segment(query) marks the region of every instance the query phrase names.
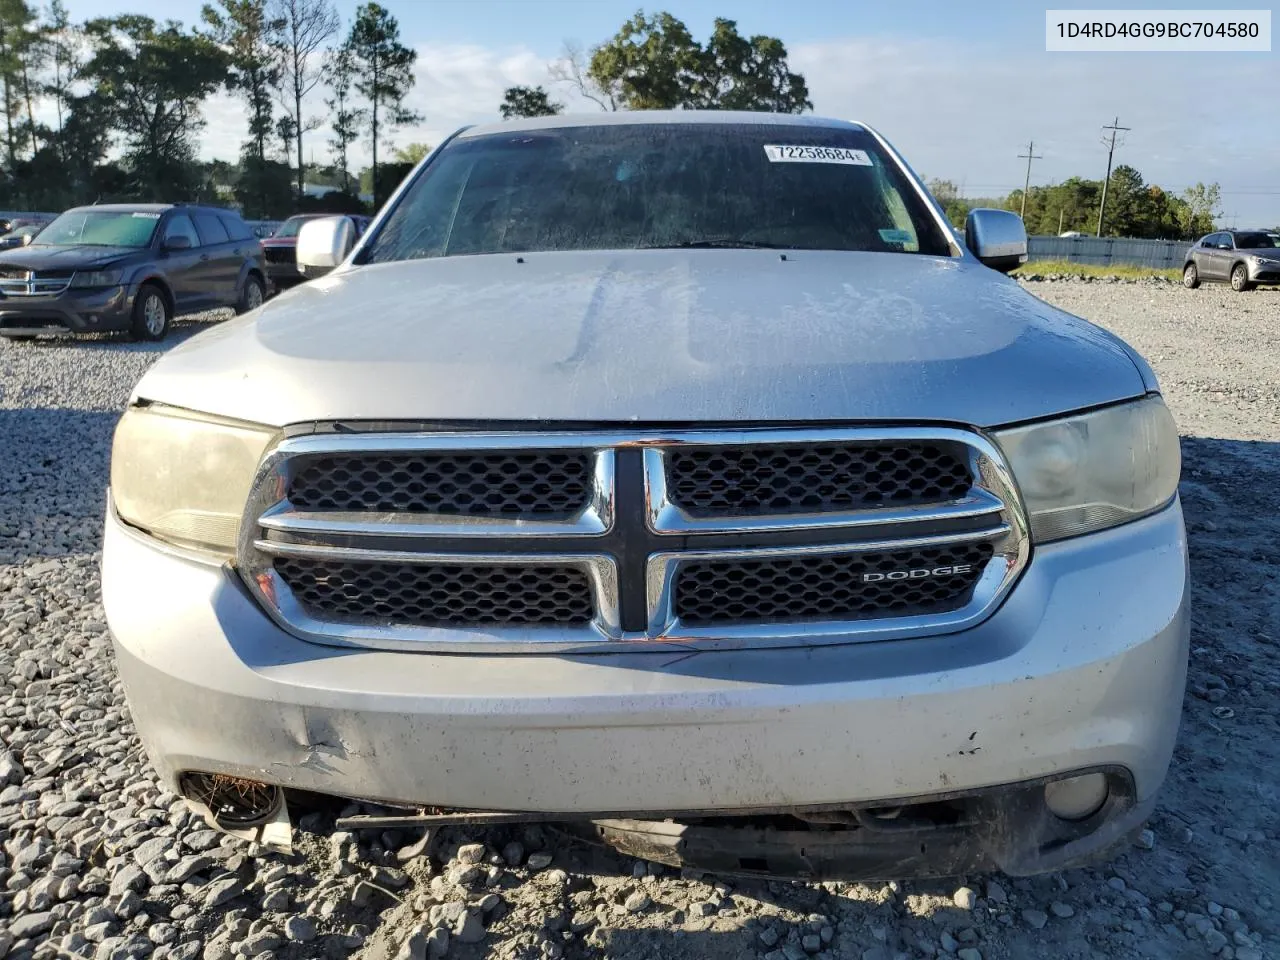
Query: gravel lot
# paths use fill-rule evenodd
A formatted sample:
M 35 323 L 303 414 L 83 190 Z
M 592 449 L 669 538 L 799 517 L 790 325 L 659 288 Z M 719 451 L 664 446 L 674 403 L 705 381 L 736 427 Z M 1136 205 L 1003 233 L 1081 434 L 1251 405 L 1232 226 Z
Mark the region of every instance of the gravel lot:
M 685 876 L 570 843 L 544 827 L 441 832 L 425 855 L 411 834 L 328 835 L 322 814 L 300 821 L 289 858 L 211 832 L 152 782 L 114 675 L 98 588 L 99 538 L 111 429 L 129 390 L 163 348 L 108 340 L 11 344 L 0 339 L 0 641 L 0 957 L 311 958 L 562 957 L 884 960 L 952 954 L 964 958 L 1280 958 L 1280 730 L 1280 349 L 1280 289 L 1238 295 L 1221 286 L 1189 291 L 1165 283 L 1028 283 L 1034 292 L 1129 338 L 1154 364 L 1184 432 L 1183 498 L 1191 535 L 1196 607 L 1191 670 L 1181 740 L 1160 805 L 1140 843 L 1105 867 L 1025 880 L 995 877 L 868 885 L 767 883 Z M 189 321 L 174 328 L 174 341 L 206 326 Z

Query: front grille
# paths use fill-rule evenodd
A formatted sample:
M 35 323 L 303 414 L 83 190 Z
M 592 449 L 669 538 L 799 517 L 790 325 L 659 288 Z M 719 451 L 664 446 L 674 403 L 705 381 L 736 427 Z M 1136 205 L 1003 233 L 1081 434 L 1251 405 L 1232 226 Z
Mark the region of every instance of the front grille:
M 974 482 L 963 448 L 956 444 L 894 443 L 763 445 L 678 448 L 668 455 L 667 482 L 669 499 L 695 517 L 812 513 L 946 502 L 967 495 Z
M 375 621 L 391 625 L 464 627 L 503 625 L 581 626 L 590 622 L 594 613 L 591 589 L 586 574 L 577 567 L 547 565 L 409 564 L 390 562 L 350 562 L 277 557 L 274 568 L 312 618 L 356 622 Z
M 986 563 L 992 558 L 991 544 L 977 543 L 903 551 L 794 557 L 781 556 L 741 559 L 691 561 L 680 565 L 675 586 L 675 613 L 689 625 L 898 617 L 952 611 L 967 603 Z M 888 574 L 966 566 L 965 572 L 914 578 L 888 579 Z M 864 584 L 863 574 L 884 574 L 886 579 Z
M 294 475 L 287 497 L 295 507 L 313 510 L 347 512 L 398 512 L 519 518 L 565 519 L 585 509 L 591 498 L 592 456 L 588 451 L 537 450 L 476 453 L 434 452 L 320 457 L 306 464 Z
M 237 566 L 244 582 L 282 626 L 309 640 L 440 651 L 581 651 L 602 643 L 669 642 L 685 647 L 833 643 L 930 635 L 969 628 L 994 611 L 1030 557 L 1025 522 L 1000 451 L 978 435 L 953 428 L 810 428 L 751 430 L 488 431 L 303 432 L 280 441 L 269 453 L 253 491 Z
M 296 250 L 292 247 L 275 247 L 269 246 L 264 248 L 265 260 L 269 263 L 282 263 L 291 264 L 296 262 Z
M 0 273 L 0 294 L 6 297 L 32 297 L 55 296 L 68 289 L 74 272 L 65 270 L 56 270 L 39 273 L 13 269 L 7 269 Z

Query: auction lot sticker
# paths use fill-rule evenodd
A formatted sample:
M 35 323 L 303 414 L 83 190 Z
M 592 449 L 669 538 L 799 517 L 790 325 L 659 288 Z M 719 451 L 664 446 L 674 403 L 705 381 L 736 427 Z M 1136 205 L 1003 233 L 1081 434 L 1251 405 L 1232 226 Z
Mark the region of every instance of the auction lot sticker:
M 1046 50 L 1052 52 L 1270 52 L 1272 11 L 1268 10 L 1046 10 Z
M 872 161 L 864 151 L 849 148 L 821 146 L 783 145 L 764 145 L 764 150 L 769 161 L 774 163 L 785 162 L 828 163 L 864 166 L 873 166 Z

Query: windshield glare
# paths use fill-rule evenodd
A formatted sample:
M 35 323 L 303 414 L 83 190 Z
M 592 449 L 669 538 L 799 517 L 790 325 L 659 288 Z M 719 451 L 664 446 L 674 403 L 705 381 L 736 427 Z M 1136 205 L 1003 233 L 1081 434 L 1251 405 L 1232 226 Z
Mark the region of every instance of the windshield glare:
M 91 245 L 136 248 L 149 246 L 161 214 L 149 212 L 70 211 L 56 218 L 35 237 L 33 245 Z
M 871 135 L 859 130 L 817 126 L 711 123 L 589 126 L 458 138 L 441 150 L 403 196 L 360 259 L 365 263 L 457 255 L 546 251 L 735 246 L 848 251 L 873 251 L 951 255 L 952 249 L 929 208 Z
M 299 234 L 301 227 L 309 218 L 292 218 L 284 222 L 272 236 L 282 238 L 295 237 Z

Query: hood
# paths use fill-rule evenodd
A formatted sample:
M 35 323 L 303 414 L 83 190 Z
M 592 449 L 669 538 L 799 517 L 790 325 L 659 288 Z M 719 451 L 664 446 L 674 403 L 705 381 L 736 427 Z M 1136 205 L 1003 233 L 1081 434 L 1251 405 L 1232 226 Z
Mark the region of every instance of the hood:
M 30 246 L 13 248 L 0 253 L 0 269 L 16 269 L 37 271 L 57 269 L 94 269 L 109 266 L 137 254 L 139 249 L 97 246 L 44 246 L 37 244 Z
M 1242 248 L 1239 252 L 1245 253 L 1249 255 L 1258 256 L 1269 259 L 1273 259 L 1280 260 L 1280 247 L 1270 246 L 1268 247 L 1260 247 Z
M 1142 395 L 1145 382 L 1124 344 L 1106 332 L 1040 301 L 1010 280 L 972 261 L 889 253 L 789 252 L 758 250 L 648 250 L 453 257 L 348 268 L 285 293 L 258 311 L 195 336 L 151 367 L 134 396 L 271 425 L 338 419 L 478 420 L 610 422 L 813 421 L 941 421 L 991 427 Z

